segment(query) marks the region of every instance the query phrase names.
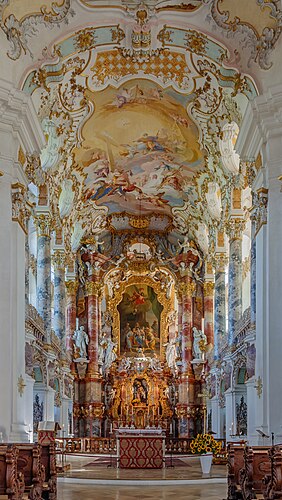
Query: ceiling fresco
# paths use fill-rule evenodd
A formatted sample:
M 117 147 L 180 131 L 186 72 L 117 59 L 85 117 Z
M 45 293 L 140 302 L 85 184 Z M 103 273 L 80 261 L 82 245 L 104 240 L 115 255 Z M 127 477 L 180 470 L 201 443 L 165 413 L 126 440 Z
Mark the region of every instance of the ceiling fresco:
M 171 207 L 183 205 L 193 193 L 193 176 L 205 165 L 203 155 L 199 148 L 197 127 L 188 116 L 186 110 L 189 98 L 170 89 L 163 89 L 158 85 L 147 80 L 136 79 L 124 84 L 118 89 L 108 88 L 104 91 L 85 94 L 93 102 L 94 112 L 83 127 L 81 132 L 83 140 L 79 148 L 74 148 L 74 159 L 78 169 L 84 177 L 84 198 L 95 201 L 97 205 L 106 205 L 109 209 L 109 214 L 126 210 L 134 214 L 146 213 L 154 211 L 170 213 Z
M 236 123 L 237 129 L 249 100 L 258 94 L 253 80 L 230 65 L 222 64 L 228 57 L 228 50 L 214 39 L 194 29 L 167 25 L 156 31 L 150 32 L 152 36 L 144 52 L 142 43 L 135 45 L 137 29 L 136 24 L 144 28 L 137 10 L 135 21 L 128 26 L 115 24 L 82 28 L 57 41 L 49 52 L 57 55 L 54 59 L 38 64 L 24 77 L 23 90 L 32 97 L 37 104 L 39 116 L 47 138 L 47 144 L 40 156 L 41 171 L 34 167 L 34 158 L 29 162 L 26 171 L 29 178 L 48 183 L 50 204 L 58 225 L 64 227 L 65 248 L 76 251 L 82 238 L 106 229 L 115 232 L 138 230 L 166 231 L 174 244 L 188 235 L 199 242 L 199 246 L 204 253 L 208 252 L 209 242 L 228 214 L 232 185 L 240 185 L 242 180 L 237 170 L 236 153 L 234 149 L 235 138 L 218 148 L 225 124 Z M 234 175 L 231 184 L 228 159 L 234 155 Z M 222 161 L 221 150 L 227 159 Z

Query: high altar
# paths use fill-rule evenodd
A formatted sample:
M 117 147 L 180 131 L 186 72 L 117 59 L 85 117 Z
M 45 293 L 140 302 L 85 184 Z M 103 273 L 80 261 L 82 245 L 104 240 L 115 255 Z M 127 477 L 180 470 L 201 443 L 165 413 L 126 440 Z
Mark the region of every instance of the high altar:
M 205 414 L 204 401 L 197 396 L 201 391 L 205 368 L 204 353 L 208 338 L 200 332 L 205 303 L 207 312 L 210 305 L 198 275 L 201 271 L 202 262 L 195 244 L 186 242 L 176 256 L 178 273 L 164 263 L 165 255 L 158 250 L 157 242 L 161 238 L 145 238 L 146 231 L 141 231 L 138 243 L 129 236 L 123 242 L 116 238 L 120 247 L 119 259 L 111 259 L 101 252 L 100 243 L 97 238 L 86 241 L 79 255 L 78 272 L 83 278 L 76 292 L 76 311 L 77 323 L 74 334 L 70 334 L 70 344 L 73 350 L 72 372 L 75 378 L 74 406 L 73 410 L 75 436 L 109 436 L 112 431 L 117 431 L 121 428 L 150 429 L 162 428 L 170 436 L 186 437 L 202 430 L 203 418 Z M 117 435 L 122 451 L 124 440 L 128 441 L 134 437 Z
M 161 468 L 165 466 L 165 433 L 163 433 L 162 429 L 149 428 L 143 429 L 134 429 L 126 427 L 128 428 L 121 428 L 116 431 L 117 441 L 117 468 Z

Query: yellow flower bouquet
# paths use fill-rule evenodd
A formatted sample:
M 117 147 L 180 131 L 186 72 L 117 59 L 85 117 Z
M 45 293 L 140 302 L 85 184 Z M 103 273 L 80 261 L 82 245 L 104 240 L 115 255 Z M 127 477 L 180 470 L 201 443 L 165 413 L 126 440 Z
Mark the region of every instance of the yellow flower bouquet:
M 190 451 L 194 454 L 201 454 L 212 453 L 215 455 L 221 452 L 221 442 L 216 441 L 212 435 L 208 434 L 198 434 L 196 438 L 191 442 L 190 447 Z

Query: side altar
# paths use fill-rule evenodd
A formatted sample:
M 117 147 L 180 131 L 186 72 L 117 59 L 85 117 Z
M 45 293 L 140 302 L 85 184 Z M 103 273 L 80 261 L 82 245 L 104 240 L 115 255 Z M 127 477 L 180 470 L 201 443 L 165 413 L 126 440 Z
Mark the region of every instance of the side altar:
M 125 427 L 116 430 L 117 446 L 117 467 L 122 468 L 140 468 L 144 469 L 149 468 L 163 468 L 165 465 L 165 432 L 161 429 L 154 428 L 142 429 L 133 429 Z

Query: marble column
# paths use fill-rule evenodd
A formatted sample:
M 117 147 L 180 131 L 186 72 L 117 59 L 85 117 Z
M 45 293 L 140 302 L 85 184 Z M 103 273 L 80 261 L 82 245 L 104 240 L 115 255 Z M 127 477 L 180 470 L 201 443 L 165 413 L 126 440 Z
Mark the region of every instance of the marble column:
M 62 342 L 63 349 L 65 349 L 65 255 L 63 250 L 56 250 L 52 256 L 52 258 L 54 269 L 54 308 L 53 329 L 55 333 Z
M 37 229 L 37 305 L 37 310 L 43 319 L 45 331 L 45 341 L 50 344 L 51 334 L 51 233 L 51 217 L 48 211 L 44 213 L 39 213 L 36 218 L 35 222 Z
M 193 337 L 192 333 L 193 321 L 193 317 L 192 296 L 195 290 L 195 285 L 188 273 L 180 284 L 178 291 L 179 294 L 182 298 L 182 337 L 182 372 L 180 377 L 179 390 L 179 401 L 177 405 L 177 413 L 179 421 L 179 437 L 187 437 L 192 434 L 194 429 L 191 411 L 191 407 L 194 403 L 195 398 L 194 391 L 195 378 L 192 366 L 193 354 Z
M 75 280 L 68 280 L 65 282 L 66 292 L 66 305 L 65 320 L 66 326 L 65 330 L 66 332 L 65 343 L 65 347 L 68 360 L 69 360 L 72 374 L 75 375 L 75 366 L 73 360 L 73 341 L 72 337 L 74 332 L 76 328 L 76 296 L 78 288 L 78 282 Z
M 250 296 L 251 321 L 251 325 L 254 329 L 256 322 L 256 234 L 255 236 L 256 230 L 255 213 L 251 213 L 251 249 L 250 256 L 251 254 L 250 271 L 250 291 L 251 297 Z
M 229 258 L 228 281 L 228 341 L 229 347 L 233 345 L 237 323 L 240 319 L 242 314 L 242 233 L 245 222 L 239 218 L 231 217 L 228 222 L 227 229 L 227 233 L 229 237 Z
M 29 242 L 28 233 L 25 237 L 25 305 L 27 310 L 29 303 L 29 279 L 30 261 Z
M 207 345 L 214 345 L 214 327 L 213 323 L 214 315 L 214 281 L 205 281 L 203 288 L 204 296 L 204 332 L 207 338 Z
M 99 373 L 98 358 L 99 334 L 99 320 L 100 316 L 99 309 L 99 297 L 101 288 L 99 273 L 98 270 L 93 277 L 93 281 L 88 281 L 86 284 L 86 291 L 88 299 L 88 334 L 89 338 L 88 351 L 88 357 L 89 361 L 87 375 L 85 383 L 85 405 L 87 414 L 85 420 L 85 432 L 87 436 L 101 436 L 101 420 L 103 412 L 101 382 L 101 378 Z
M 217 359 L 219 358 L 220 347 L 222 343 L 225 339 L 226 333 L 226 304 L 225 281 L 225 267 L 227 264 L 227 259 L 225 253 L 216 253 L 214 260 L 215 277 L 214 300 L 214 358 Z

